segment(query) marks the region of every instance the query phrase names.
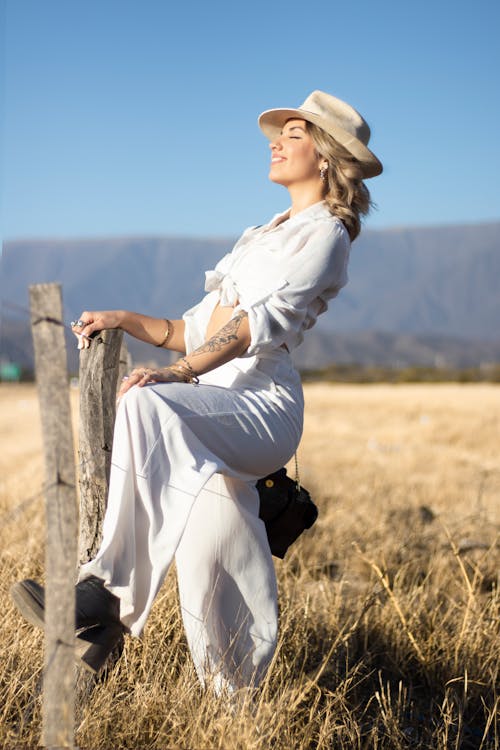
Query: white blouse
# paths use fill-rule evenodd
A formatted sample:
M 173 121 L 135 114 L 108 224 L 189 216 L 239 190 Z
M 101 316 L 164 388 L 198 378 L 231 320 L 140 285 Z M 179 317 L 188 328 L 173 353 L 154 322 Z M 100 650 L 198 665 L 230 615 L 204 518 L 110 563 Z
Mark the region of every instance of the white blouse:
M 203 343 L 208 320 L 218 301 L 221 306 L 234 306 L 235 312 L 245 310 L 248 315 L 251 343 L 243 357 L 264 356 L 285 344 L 290 352 L 301 343 L 304 331 L 312 327 L 320 314 L 326 311 L 329 300 L 335 297 L 348 280 L 347 269 L 351 241 L 342 222 L 331 214 L 326 203 L 321 201 L 288 218 L 291 209 L 276 215 L 267 225 L 247 228 L 230 253 L 219 261 L 213 270 L 207 271 L 205 287 L 207 294 L 200 303 L 186 312 L 183 317 L 186 325 L 185 338 L 188 353 Z

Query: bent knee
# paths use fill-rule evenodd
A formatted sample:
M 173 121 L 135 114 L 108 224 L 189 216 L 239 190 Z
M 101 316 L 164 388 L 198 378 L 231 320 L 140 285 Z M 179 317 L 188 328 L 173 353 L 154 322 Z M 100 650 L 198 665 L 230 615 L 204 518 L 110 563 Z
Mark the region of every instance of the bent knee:
M 118 408 L 128 413 L 133 412 L 144 412 L 144 410 L 148 411 L 154 406 L 154 402 L 152 390 L 147 386 L 142 387 L 132 386 L 120 399 Z
M 143 422 L 149 418 L 152 419 L 158 418 L 163 425 L 172 416 L 176 415 L 182 418 L 182 410 L 187 408 L 176 402 L 175 397 L 175 386 L 178 384 L 167 384 L 172 393 L 159 393 L 156 385 L 147 385 L 142 387 L 134 386 L 127 391 L 120 401 L 119 409 L 123 409 L 126 414 Z

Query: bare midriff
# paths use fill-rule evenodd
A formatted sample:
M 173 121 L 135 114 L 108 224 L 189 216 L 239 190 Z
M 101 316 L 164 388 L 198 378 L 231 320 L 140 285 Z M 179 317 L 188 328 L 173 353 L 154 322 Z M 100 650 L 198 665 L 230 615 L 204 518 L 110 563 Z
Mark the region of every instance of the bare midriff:
M 216 305 L 212 313 L 206 329 L 206 340 L 210 339 L 218 331 L 232 318 L 234 311 L 234 307 L 238 305 L 238 301 L 237 300 L 234 306 L 221 306 L 219 302 Z

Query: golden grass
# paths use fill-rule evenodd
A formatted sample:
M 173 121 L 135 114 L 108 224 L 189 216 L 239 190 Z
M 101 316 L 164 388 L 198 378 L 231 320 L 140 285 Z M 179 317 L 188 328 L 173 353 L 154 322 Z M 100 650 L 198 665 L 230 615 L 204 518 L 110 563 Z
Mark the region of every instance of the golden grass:
M 77 741 L 80 748 L 163 748 L 249 750 L 311 748 L 499 748 L 499 594 L 500 386 L 488 385 L 436 385 L 364 386 L 311 384 L 306 387 L 306 427 L 299 456 L 303 481 L 320 505 L 320 520 L 276 566 L 280 587 L 281 635 L 275 662 L 263 686 L 256 693 L 227 700 L 200 691 L 182 633 L 173 572 L 169 574 L 156 603 L 143 640 L 129 639 L 117 668 L 99 683 L 78 718 Z M 0 603 L 4 614 L 0 650 L 0 746 L 7 748 L 29 748 L 39 743 L 40 699 L 36 692 L 41 666 L 42 636 L 20 621 L 9 600 L 8 587 L 18 578 L 43 575 L 43 501 L 41 494 L 43 460 L 34 387 L 0 386 L 0 428 L 2 436 L 0 507 L 1 548 Z

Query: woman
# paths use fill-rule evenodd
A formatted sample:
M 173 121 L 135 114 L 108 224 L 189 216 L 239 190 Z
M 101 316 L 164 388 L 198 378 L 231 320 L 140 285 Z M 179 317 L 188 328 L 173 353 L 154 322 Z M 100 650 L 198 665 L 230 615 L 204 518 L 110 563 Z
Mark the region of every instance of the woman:
M 85 311 L 72 329 L 87 346 L 91 333 L 117 327 L 142 340 L 183 354 L 175 364 L 159 369 L 135 369 L 123 382 L 119 392 L 108 503 L 101 547 L 95 559 L 81 567 L 77 592 L 76 624 L 83 644 L 79 651 L 88 665 L 97 670 L 123 631 L 140 636 L 157 592 L 175 555 L 183 619 L 191 652 L 201 683 L 212 681 L 217 691 L 258 684 L 274 653 L 277 629 L 277 596 L 274 569 L 263 523 L 258 519 L 259 501 L 255 481 L 282 466 L 293 456 L 302 434 L 303 396 L 299 377 L 289 355 L 346 282 L 350 243 L 360 231 L 360 217 L 368 212 L 371 199 L 362 179 L 380 174 L 383 166 L 367 147 L 370 131 L 362 117 L 344 101 L 315 90 L 298 109 L 272 109 L 261 114 L 258 123 L 271 142 L 270 180 L 288 188 L 292 206 L 263 226 L 248 228 L 232 250 L 206 276 L 206 296 L 179 320 L 164 320 L 125 311 Z M 29 579 L 13 586 L 13 597 L 24 615 L 34 624 L 43 625 L 43 588 Z

